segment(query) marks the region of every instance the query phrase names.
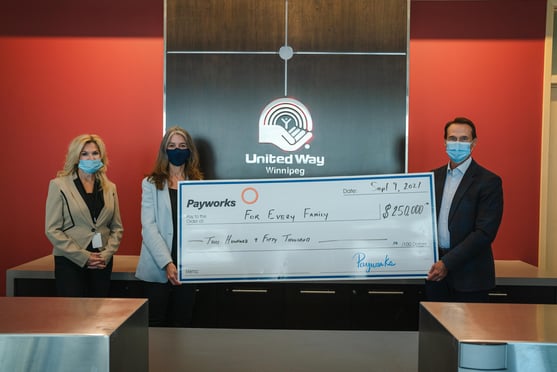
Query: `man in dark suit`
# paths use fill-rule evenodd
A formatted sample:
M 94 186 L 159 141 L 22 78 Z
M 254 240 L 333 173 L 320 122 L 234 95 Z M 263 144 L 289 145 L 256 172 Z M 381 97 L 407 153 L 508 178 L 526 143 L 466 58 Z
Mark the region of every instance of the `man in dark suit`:
M 466 118 L 458 117 L 446 124 L 444 134 L 446 150 L 450 160 L 448 164 L 434 170 L 436 201 L 438 225 L 439 260 L 431 266 L 426 282 L 426 299 L 432 301 L 471 302 L 488 302 L 488 291 L 495 287 L 495 275 L 494 260 L 491 245 L 495 238 L 502 219 L 503 209 L 503 200 L 502 181 L 500 177 L 476 163 L 470 156 L 477 143 L 476 130 L 472 121 Z

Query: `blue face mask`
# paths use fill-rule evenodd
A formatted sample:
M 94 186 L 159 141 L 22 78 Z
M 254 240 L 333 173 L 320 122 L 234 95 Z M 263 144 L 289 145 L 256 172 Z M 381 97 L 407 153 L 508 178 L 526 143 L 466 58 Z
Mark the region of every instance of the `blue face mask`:
M 450 159 L 455 163 L 460 163 L 466 159 L 471 153 L 471 142 L 446 141 L 446 151 Z
M 190 156 L 190 150 L 188 149 L 181 149 L 175 148 L 177 149 L 168 150 L 167 148 L 166 152 L 170 163 L 176 166 L 180 166 L 186 163 Z
M 78 166 L 78 168 L 89 174 L 92 174 L 97 172 L 103 165 L 102 161 L 99 159 L 96 159 L 92 160 L 80 160 Z

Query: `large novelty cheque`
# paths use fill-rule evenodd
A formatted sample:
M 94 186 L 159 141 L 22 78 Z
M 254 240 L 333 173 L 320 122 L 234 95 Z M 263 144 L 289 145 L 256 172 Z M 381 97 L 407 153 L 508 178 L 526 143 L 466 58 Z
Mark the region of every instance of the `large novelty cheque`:
M 284 179 L 203 181 L 186 181 L 179 183 L 178 236 L 178 269 L 180 282 L 205 282 L 295 280 L 342 280 L 396 278 L 424 278 L 437 257 L 436 227 L 433 179 L 432 172 L 394 175 Z

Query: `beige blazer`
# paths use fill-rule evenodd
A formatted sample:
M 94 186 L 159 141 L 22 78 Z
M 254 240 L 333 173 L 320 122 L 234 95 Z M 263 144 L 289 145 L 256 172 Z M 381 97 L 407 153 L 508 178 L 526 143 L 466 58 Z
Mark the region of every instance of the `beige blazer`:
M 104 190 L 104 207 L 101 211 L 95 224 L 86 203 L 75 185 L 74 180 L 78 176 L 75 174 L 70 176 L 58 177 L 50 181 L 46 203 L 45 233 L 53 246 L 53 255 L 58 256 L 64 256 L 83 268 L 90 257 L 90 253 L 86 249 L 97 231 L 101 234 L 102 242 L 101 255 L 108 263 L 118 249 L 123 233 L 123 228 L 120 213 L 116 187 L 112 182 L 108 182 Z

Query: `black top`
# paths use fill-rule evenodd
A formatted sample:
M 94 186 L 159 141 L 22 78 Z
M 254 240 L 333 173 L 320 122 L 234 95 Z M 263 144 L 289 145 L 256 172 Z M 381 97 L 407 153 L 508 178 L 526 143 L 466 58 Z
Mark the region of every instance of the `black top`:
M 173 233 L 171 256 L 174 264 L 177 266 L 177 202 L 178 204 L 177 197 L 177 190 L 169 188 L 169 193 L 171 204 L 172 211 Z
M 87 193 L 81 181 L 78 176 L 74 181 L 74 182 L 82 197 L 86 203 L 89 209 L 92 219 L 95 224 L 100 213 L 104 206 L 104 198 L 102 190 L 100 186 L 99 180 L 95 180 L 93 191 L 92 193 Z
M 82 197 L 86 203 L 90 212 L 92 219 L 95 224 L 100 213 L 104 206 L 104 198 L 102 190 L 100 186 L 99 180 L 95 180 L 93 191 L 92 193 L 87 193 L 79 177 L 77 177 L 74 182 Z M 96 248 L 93 248 L 91 241 L 86 249 L 93 252 L 97 252 L 100 251 Z

